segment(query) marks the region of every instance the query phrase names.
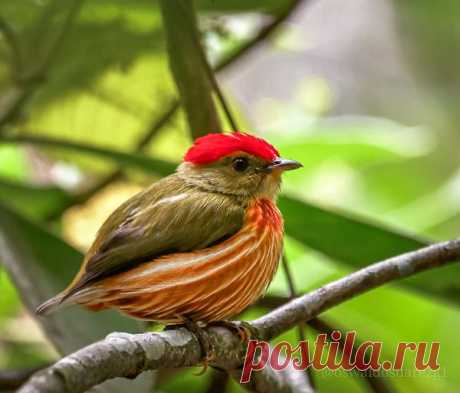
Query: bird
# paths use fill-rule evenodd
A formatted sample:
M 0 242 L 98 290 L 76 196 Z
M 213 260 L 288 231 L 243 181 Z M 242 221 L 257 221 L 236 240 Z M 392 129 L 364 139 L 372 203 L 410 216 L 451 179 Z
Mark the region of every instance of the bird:
M 115 309 L 134 318 L 156 322 L 166 325 L 196 324 L 205 324 L 229 320 L 255 302 L 265 293 L 274 276 L 283 252 L 283 218 L 276 204 L 283 172 L 302 167 L 298 161 L 281 158 L 276 148 L 264 139 L 248 133 L 235 131 L 230 133 L 211 133 L 197 139 L 187 151 L 174 173 L 157 181 L 119 206 L 101 226 L 92 245 L 87 252 L 77 275 L 66 289 L 37 308 L 37 314 L 47 314 L 65 305 L 79 304 L 93 311 Z

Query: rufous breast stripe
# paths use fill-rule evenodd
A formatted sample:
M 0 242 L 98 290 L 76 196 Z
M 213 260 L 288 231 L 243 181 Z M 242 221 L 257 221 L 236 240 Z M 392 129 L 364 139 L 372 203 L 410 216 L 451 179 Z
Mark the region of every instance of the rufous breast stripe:
M 82 291 L 77 295 L 75 301 L 91 306 L 97 306 L 102 304 L 106 307 L 116 307 L 135 317 L 160 321 L 167 323 L 180 323 L 179 315 L 189 315 L 200 320 L 206 321 L 226 318 L 236 314 L 253 302 L 264 293 L 276 270 L 282 251 L 282 219 L 276 207 L 269 200 L 256 200 L 247 210 L 245 222 L 241 230 L 233 236 L 220 244 L 209 248 L 189 253 L 178 253 L 162 257 L 115 276 L 103 280 L 99 283 Z

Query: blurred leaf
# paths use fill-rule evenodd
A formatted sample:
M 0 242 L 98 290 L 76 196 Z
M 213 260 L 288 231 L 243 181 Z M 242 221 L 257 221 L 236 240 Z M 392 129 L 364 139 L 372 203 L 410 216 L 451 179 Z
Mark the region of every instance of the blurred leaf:
M 84 2 L 83 7 L 75 21 L 74 27 L 68 31 L 54 62 L 45 82 L 40 88 L 44 90 L 38 103 L 45 103 L 43 99 L 58 99 L 72 91 L 89 87 L 109 69 L 127 67 L 142 55 L 155 52 L 162 49 L 162 32 L 157 4 L 143 0 L 133 0 L 129 2 L 113 0 L 101 0 L 97 2 Z M 12 25 L 27 49 L 25 54 L 26 60 L 34 59 L 27 62 L 32 69 L 36 62 L 44 56 L 61 29 L 64 16 L 68 13 L 69 3 L 53 0 L 33 3 L 15 2 L 5 2 L 2 6 L 2 14 Z M 99 56 L 88 56 L 88 54 L 97 52 Z
M 61 209 L 71 201 L 72 197 L 64 191 L 55 187 L 43 187 L 28 185 L 22 183 L 10 181 L 0 177 L 0 201 L 11 208 L 19 211 L 23 214 L 31 218 L 38 219 L 46 216 L 57 209 Z
M 343 160 L 361 169 L 372 165 L 390 162 L 400 162 L 411 158 L 425 156 L 432 151 L 436 144 L 431 133 L 427 130 L 420 127 L 409 127 L 402 124 L 384 119 L 360 116 L 315 121 L 310 127 L 305 128 L 306 118 L 300 118 L 301 130 L 292 134 L 286 134 L 278 133 L 274 134 L 272 139 L 283 155 L 287 155 L 298 158 L 309 170 L 323 163 L 327 160 Z
M 167 43 L 170 68 L 180 95 L 182 104 L 186 112 L 191 135 L 195 138 L 211 132 L 219 132 L 221 128 L 212 93 L 212 88 L 208 73 L 212 72 L 206 65 L 206 59 L 201 44 L 198 30 L 194 4 L 188 0 L 160 0 L 160 6 L 163 18 L 163 23 L 167 38 Z
M 348 264 L 356 268 L 360 268 L 375 262 L 426 246 L 428 242 L 408 234 L 357 218 L 347 214 L 318 207 L 300 200 L 284 196 L 280 196 L 279 205 L 285 219 L 286 231 L 290 236 L 309 247 L 321 252 L 330 257 Z M 454 264 L 444 268 L 422 273 L 408 279 L 402 280 L 401 284 L 411 287 L 426 294 L 434 295 L 442 299 L 460 304 L 460 284 L 458 280 L 460 273 L 460 266 Z
M 15 288 L 12 284 L 2 267 L 0 267 L 0 291 L 2 300 L 0 303 L 0 323 L 2 323 L 8 318 L 15 314 L 19 310 L 20 304 L 17 298 Z
M 135 167 L 165 176 L 171 173 L 175 170 L 176 165 L 170 162 L 153 158 L 140 154 L 130 154 L 119 151 L 111 150 L 96 146 L 82 143 L 76 143 L 61 139 L 21 135 L 19 136 L 0 136 L 0 144 L 5 143 L 28 143 L 45 147 L 51 147 L 84 153 L 112 160 L 122 167 Z
M 61 47 L 45 77 L 37 81 L 39 88 L 23 111 L 25 115 L 21 120 L 21 128 L 38 135 L 53 135 L 77 141 L 106 145 L 116 149 L 132 149 L 157 116 L 169 102 L 174 86 L 170 76 L 164 51 L 163 31 L 157 2 L 142 0 L 101 0 L 96 2 L 86 1 L 72 28 L 67 33 Z M 45 1 L 32 4 L 17 2 L 2 2 L 2 14 L 16 30 L 24 45 L 27 63 L 34 66 L 36 58 L 41 58 L 58 31 L 68 10 L 67 1 Z M 111 165 L 93 161 L 88 157 L 60 152 L 59 157 L 69 158 L 92 171 L 109 169 Z M 0 64 L 0 87 L 9 88 L 14 79 L 2 74 Z
M 253 0 L 249 1 L 245 0 L 197 0 L 196 3 L 200 11 L 223 12 L 263 12 L 277 14 L 280 10 L 284 10 L 290 4 L 296 3 L 292 0 Z
M 20 147 L 16 146 L 0 146 L 0 175 L 13 180 L 24 180 L 27 178 L 28 170 L 24 149 Z
M 6 343 L 2 343 L 2 350 L 8 354 L 7 359 L 1 366 L 7 369 L 20 369 L 33 368 L 42 365 L 47 364 L 50 360 L 48 355 L 42 346 L 38 345 L 35 343 L 26 343 L 14 341 L 10 341 Z
M 0 257 L 15 285 L 26 307 L 32 312 L 38 305 L 63 289 L 68 284 L 75 274 L 82 259 L 82 255 L 55 236 L 23 218 L 0 204 Z M 91 313 L 76 306 L 58 312 L 49 316 L 37 318 L 49 338 L 61 353 L 67 354 L 104 337 L 114 331 L 141 332 L 142 328 L 139 322 L 124 317 L 112 311 L 97 313 Z M 142 392 L 149 391 L 149 374 L 144 374 L 134 381 L 117 380 L 107 383 L 104 391 L 111 392 L 124 392 L 130 389 Z
M 413 61 L 414 69 L 422 72 L 434 89 L 433 94 L 442 94 L 443 104 L 452 105 L 450 109 L 454 109 L 458 106 L 460 78 L 458 71 L 460 64 L 459 47 L 460 37 L 460 31 L 458 27 L 458 18 L 460 11 L 460 3 L 456 0 L 446 0 L 441 3 L 425 0 L 421 0 L 416 3 L 410 2 L 393 1 L 396 9 L 397 20 L 405 33 L 400 36 L 403 40 L 405 51 Z
M 278 203 L 285 219 L 286 231 L 295 239 L 337 260 L 343 261 L 356 266 L 364 266 L 383 259 L 426 246 L 427 242 L 415 238 L 410 235 L 399 233 L 392 229 L 369 223 L 346 214 L 329 210 L 312 205 L 300 200 L 285 196 L 281 196 Z

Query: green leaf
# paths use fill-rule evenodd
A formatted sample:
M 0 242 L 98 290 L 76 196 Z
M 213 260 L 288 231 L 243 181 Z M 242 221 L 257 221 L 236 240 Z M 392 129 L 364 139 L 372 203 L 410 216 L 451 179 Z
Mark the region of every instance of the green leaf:
M 99 144 L 122 150 L 132 150 L 148 131 L 157 117 L 164 112 L 170 101 L 174 86 L 168 67 L 165 51 L 165 43 L 158 3 L 147 0 L 98 0 L 97 2 L 84 1 L 80 12 L 62 39 L 59 50 L 54 53 L 49 69 L 34 85 L 33 94 L 22 109 L 21 128 L 34 135 L 65 137 L 76 142 Z M 11 25 L 19 36 L 27 66 L 32 70 L 37 66 L 37 59 L 42 59 L 63 26 L 65 18 L 69 11 L 70 1 L 45 0 L 36 3 L 12 2 L 2 2 L 1 14 Z M 52 158 L 70 159 L 89 172 L 100 172 L 112 169 L 110 164 L 62 151 L 54 154 Z M 0 39 L 0 89 L 6 98 L 8 90 L 16 91 L 14 83 L 20 77 L 16 75 L 17 70 L 2 62 L 1 47 L 3 43 Z M 173 128 L 168 124 L 161 130 L 185 135 L 185 128 L 180 120 Z
M 223 12 L 262 12 L 275 14 L 284 9 L 289 5 L 295 3 L 295 1 L 289 0 L 253 0 L 249 1 L 245 0 L 197 0 L 197 6 L 200 11 Z
M 377 224 L 371 224 L 347 214 L 321 208 L 292 197 L 280 196 L 278 204 L 283 213 L 287 233 L 298 241 L 335 259 L 357 266 L 363 266 L 402 253 L 426 246 L 428 243 L 412 236 Z
M 2 300 L 0 303 L 0 326 L 4 326 L 5 322 L 10 318 L 16 316 L 20 307 L 20 303 L 18 298 L 16 294 L 16 290 L 14 286 L 2 267 L 0 267 L 0 291 Z
M 29 167 L 27 161 L 26 152 L 21 147 L 15 146 L 0 146 L 0 176 L 5 177 L 9 179 L 18 181 L 26 179 L 27 177 Z
M 31 313 L 41 303 L 61 291 L 70 281 L 77 271 L 82 259 L 82 255 L 57 237 L 10 210 L 0 204 L 0 258 L 13 281 L 26 307 Z M 143 330 L 139 322 L 124 317 L 113 311 L 93 313 L 76 306 L 61 310 L 49 316 L 36 318 L 49 338 L 61 354 L 67 354 L 104 337 L 108 334 L 115 331 L 122 331 L 135 333 Z M 124 392 L 130 389 L 142 392 L 149 391 L 149 376 L 144 374 L 134 381 L 116 380 L 103 385 L 105 392 Z
M 133 167 L 138 168 L 164 176 L 172 173 L 175 169 L 176 165 L 170 162 L 149 157 L 142 154 L 130 154 L 119 151 L 112 150 L 87 144 L 71 142 L 61 139 L 50 138 L 21 135 L 22 136 L 0 136 L 0 144 L 23 143 L 28 143 L 45 147 L 51 147 L 88 154 L 112 160 L 122 167 Z
M 356 268 L 361 268 L 372 263 L 423 247 L 429 244 L 427 241 L 391 228 L 340 212 L 319 207 L 291 197 L 281 196 L 278 203 L 285 220 L 286 232 L 292 237 L 303 244 L 328 256 Z M 460 269 L 457 263 L 444 268 L 422 273 L 399 282 L 403 285 L 451 302 L 460 303 L 460 285 L 458 281 Z

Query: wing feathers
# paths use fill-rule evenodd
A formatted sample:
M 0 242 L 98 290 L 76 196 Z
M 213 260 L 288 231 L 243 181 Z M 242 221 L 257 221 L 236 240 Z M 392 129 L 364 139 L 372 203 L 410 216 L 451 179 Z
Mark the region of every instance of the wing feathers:
M 155 183 L 146 190 L 136 195 L 116 209 L 101 227 L 94 243 L 90 249 L 80 272 L 66 292 L 66 297 L 85 287 L 89 283 L 129 269 L 138 264 L 175 252 L 185 252 L 205 248 L 231 236 L 242 227 L 245 208 L 231 197 L 219 194 L 212 194 L 185 184 L 178 176 L 172 175 Z

